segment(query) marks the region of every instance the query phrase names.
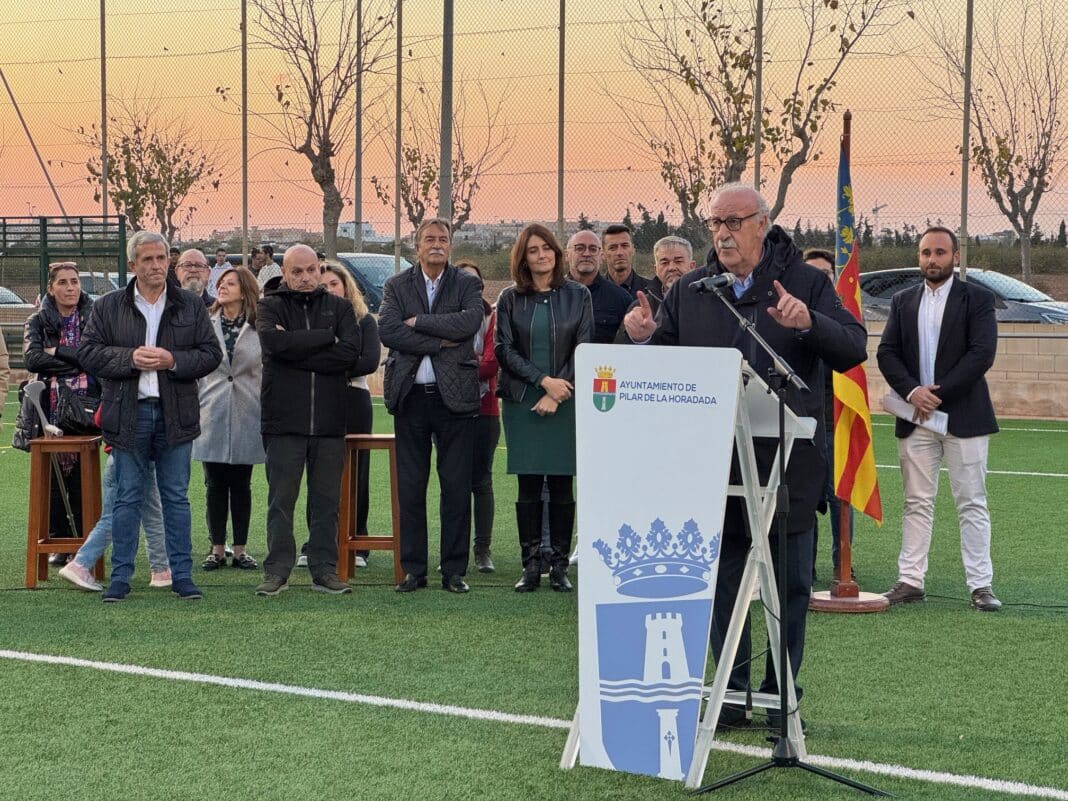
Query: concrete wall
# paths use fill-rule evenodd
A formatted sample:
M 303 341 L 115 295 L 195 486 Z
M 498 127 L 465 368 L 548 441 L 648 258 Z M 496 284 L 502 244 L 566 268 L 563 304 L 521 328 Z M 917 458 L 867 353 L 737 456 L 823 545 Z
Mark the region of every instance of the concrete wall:
M 1068 327 L 1048 324 L 1014 324 L 1000 323 L 996 362 L 986 376 L 998 417 L 1029 417 L 1049 419 L 1068 419 Z M 887 391 L 887 386 L 878 370 L 876 352 L 884 323 L 874 322 L 869 324 L 867 373 L 872 411 L 882 411 L 881 400 Z

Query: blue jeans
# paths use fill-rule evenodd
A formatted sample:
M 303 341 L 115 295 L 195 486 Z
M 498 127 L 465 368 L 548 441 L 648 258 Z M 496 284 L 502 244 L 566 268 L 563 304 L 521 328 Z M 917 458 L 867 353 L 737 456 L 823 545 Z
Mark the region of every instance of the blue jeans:
M 101 516 L 74 559 L 83 568 L 90 570 L 111 543 L 113 510 L 117 485 L 115 478 L 114 456 L 108 455 L 103 474 L 103 494 Z M 159 492 L 156 485 L 155 469 L 153 464 L 149 472 L 148 490 L 142 509 L 142 520 L 151 572 L 159 572 L 169 569 Z
M 188 491 L 192 442 L 169 445 L 166 440 L 162 406 L 158 402 L 138 401 L 133 449 L 114 448 L 116 491 L 113 515 L 113 537 L 111 581 L 128 583 L 133 574 L 146 485 L 150 479 L 150 465 L 155 462 L 156 480 L 161 502 L 168 560 L 174 581 L 190 580 L 192 567 L 191 548 L 191 520 Z
M 828 428 L 825 433 L 826 452 L 828 464 L 827 478 L 825 488 L 825 497 L 828 503 L 831 540 L 832 544 L 832 564 L 836 569 L 839 565 L 839 558 L 840 544 L 839 535 L 841 510 L 844 503 L 835 495 L 833 462 L 834 456 L 834 429 Z M 846 504 L 849 516 L 849 542 L 853 543 L 853 509 L 851 505 Z M 815 540 L 814 542 L 814 556 L 815 554 Z M 818 533 L 818 523 L 816 528 Z

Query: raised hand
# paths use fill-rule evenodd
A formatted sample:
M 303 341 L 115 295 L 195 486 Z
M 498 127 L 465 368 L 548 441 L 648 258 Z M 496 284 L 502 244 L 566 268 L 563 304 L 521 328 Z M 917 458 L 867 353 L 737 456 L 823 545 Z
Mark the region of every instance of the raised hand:
M 785 327 L 798 330 L 806 330 L 812 328 L 812 319 L 807 306 L 804 302 L 789 294 L 777 279 L 773 283 L 778 296 L 777 306 L 767 308 L 768 314 L 779 324 Z
M 637 291 L 638 305 L 629 311 L 624 318 L 624 328 L 633 342 L 643 342 L 649 339 L 655 333 L 656 323 L 648 299 L 643 291 Z

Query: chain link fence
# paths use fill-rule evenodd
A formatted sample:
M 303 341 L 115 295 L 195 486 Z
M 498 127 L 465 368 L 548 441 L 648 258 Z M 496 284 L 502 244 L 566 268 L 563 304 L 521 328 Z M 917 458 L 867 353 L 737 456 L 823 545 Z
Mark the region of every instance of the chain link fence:
M 764 192 L 779 208 L 777 222 L 814 244 L 833 227 L 837 147 L 842 111 L 853 113 L 852 172 L 859 231 L 869 230 L 869 251 L 905 242 L 929 223 L 961 223 L 962 86 L 947 63 L 964 52 L 964 0 L 765 1 L 763 103 L 767 111 L 760 171 Z M 597 227 L 627 219 L 651 235 L 705 214 L 710 190 L 727 176 L 753 181 L 752 142 L 741 141 L 728 166 L 723 141 L 744 139 L 752 124 L 753 9 L 748 2 L 715 6 L 689 0 L 631 0 L 611 5 L 571 1 L 564 14 L 563 215 L 569 232 L 585 219 Z M 241 248 L 241 4 L 235 0 L 164 0 L 152 5 L 111 1 L 105 6 L 108 139 L 112 144 L 153 130 L 189 174 L 202 167 L 175 210 L 146 208 L 140 216 L 145 227 L 173 229 L 173 239 L 210 248 Z M 455 238 L 501 273 L 515 232 L 528 221 L 557 222 L 560 1 L 456 3 L 453 42 L 454 217 L 466 216 Z M 0 95 L 0 214 L 35 216 L 60 214 L 16 110 L 16 104 L 68 215 L 102 213 L 92 166 L 98 164 L 101 121 L 100 2 L 71 0 L 51 7 L 12 7 L 0 23 L 6 41 L 18 43 L 0 57 L 11 95 Z M 411 232 L 413 216 L 436 213 L 442 78 L 443 4 L 412 0 L 403 4 L 403 33 L 398 44 L 395 5 L 363 0 L 363 33 L 378 31 L 363 48 L 361 209 L 355 209 L 355 88 L 345 87 L 330 142 L 340 211 L 338 250 L 351 250 L 359 218 L 364 249 L 392 250 L 395 213 L 396 51 L 400 44 L 402 157 L 412 181 L 401 211 L 401 235 Z M 323 214 L 322 165 L 301 152 L 305 133 L 291 115 L 321 88 L 339 85 L 325 67 L 353 30 L 357 0 L 297 0 L 291 7 L 314 6 L 321 17 L 316 42 L 322 71 L 301 77 L 283 50 L 298 37 L 278 34 L 263 14 L 276 0 L 248 1 L 248 220 L 250 244 L 306 241 L 322 248 Z M 1042 52 L 1041 31 L 1068 39 L 1053 2 L 979 0 L 975 6 L 975 87 L 994 105 L 1010 106 L 1027 78 L 1026 56 Z M 1019 237 L 972 170 L 968 195 L 968 232 L 987 241 L 1013 244 Z M 1068 185 L 1053 183 L 1034 213 L 1034 239 L 1056 238 L 1068 213 Z M 788 128 L 802 120 L 809 148 L 795 171 L 785 167 L 802 146 Z M 1049 175 L 1061 178 L 1066 156 L 1052 155 Z M 1027 151 L 1022 120 L 1008 145 Z M 107 210 L 138 216 L 122 199 Z M 652 261 L 644 255 L 638 269 L 648 273 Z

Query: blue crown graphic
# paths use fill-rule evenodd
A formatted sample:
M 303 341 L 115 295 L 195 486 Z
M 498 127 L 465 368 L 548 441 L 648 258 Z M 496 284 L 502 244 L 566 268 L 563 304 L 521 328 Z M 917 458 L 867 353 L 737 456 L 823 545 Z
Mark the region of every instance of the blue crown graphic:
M 712 577 L 711 566 L 718 557 L 721 535 L 717 533 L 706 542 L 694 520 L 687 520 L 677 534 L 672 532 L 661 519 L 656 518 L 644 539 L 627 524 L 620 526 L 615 550 L 600 538 L 592 544 L 612 573 L 619 594 L 644 598 L 666 598 L 689 594 L 706 589 Z

